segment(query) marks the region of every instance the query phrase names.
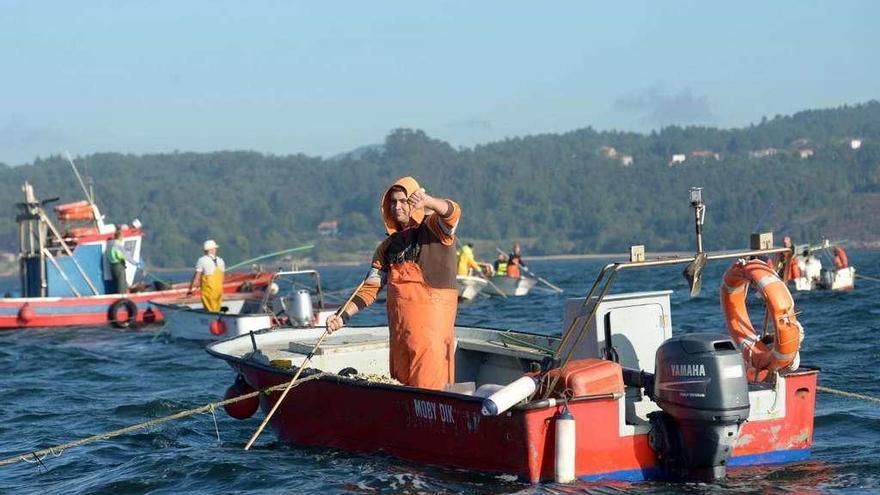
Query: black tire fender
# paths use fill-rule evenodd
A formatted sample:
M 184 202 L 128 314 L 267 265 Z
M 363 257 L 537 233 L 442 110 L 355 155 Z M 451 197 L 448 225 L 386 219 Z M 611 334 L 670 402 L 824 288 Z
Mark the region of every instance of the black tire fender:
M 134 302 L 127 298 L 120 298 L 112 303 L 109 307 L 108 312 L 108 319 L 111 325 L 117 328 L 127 328 L 136 321 L 137 314 L 137 306 Z M 127 319 L 121 320 L 119 316 L 120 310 L 124 308 L 127 311 L 128 315 Z

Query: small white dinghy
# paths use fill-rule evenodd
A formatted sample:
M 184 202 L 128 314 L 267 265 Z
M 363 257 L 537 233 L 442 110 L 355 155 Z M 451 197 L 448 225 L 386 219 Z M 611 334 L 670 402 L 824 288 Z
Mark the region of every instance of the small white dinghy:
M 458 295 L 459 301 L 472 301 L 487 285 L 487 281 L 485 278 L 473 276 L 464 276 L 460 275 L 456 277 Z
M 330 309 L 324 305 L 319 273 L 315 270 L 279 271 L 274 274 L 266 291 L 224 295 L 221 313 L 206 312 L 200 299 L 192 297 L 163 298 L 149 301 L 155 311 L 161 312 L 165 320 L 164 331 L 176 338 L 199 340 L 218 340 L 245 334 L 254 331 L 272 328 L 304 328 L 325 326 L 327 317 L 334 313 L 335 308 Z M 311 277 L 313 281 L 312 290 L 305 288 L 297 282 L 304 277 Z
M 484 291 L 485 294 L 495 296 L 524 296 L 528 294 L 531 288 L 536 285 L 537 279 L 525 276 L 517 278 L 510 277 L 502 275 L 496 275 L 491 278 L 491 282 Z
M 797 260 L 799 272 L 801 276 L 793 279 L 796 291 L 830 290 L 837 291 L 848 291 L 854 289 L 855 273 L 855 268 L 852 266 L 847 266 L 843 268 L 837 268 L 833 266 L 830 268 L 824 268 L 821 261 L 817 256 L 811 255 L 804 257 L 798 257 Z

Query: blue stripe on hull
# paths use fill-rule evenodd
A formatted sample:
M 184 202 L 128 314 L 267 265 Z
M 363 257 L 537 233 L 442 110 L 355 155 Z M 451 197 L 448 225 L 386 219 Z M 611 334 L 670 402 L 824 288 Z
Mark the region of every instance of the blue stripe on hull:
M 776 451 L 759 454 L 741 456 L 729 458 L 728 467 L 776 464 L 802 461 L 810 458 L 810 449 L 795 449 L 797 450 Z M 589 481 L 608 480 L 631 481 L 642 481 L 652 479 L 660 479 L 664 478 L 662 470 L 656 467 L 650 468 L 618 471 L 600 474 L 578 476 L 580 480 Z

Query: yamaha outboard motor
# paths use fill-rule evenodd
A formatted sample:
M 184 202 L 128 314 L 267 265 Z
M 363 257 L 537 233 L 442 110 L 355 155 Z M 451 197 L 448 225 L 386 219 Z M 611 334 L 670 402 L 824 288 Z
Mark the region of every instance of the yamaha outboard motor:
M 670 338 L 657 349 L 653 399 L 662 410 L 649 415 L 652 425 L 649 441 L 668 477 L 695 480 L 713 480 L 725 477 L 727 461 L 735 446 L 741 424 L 748 418 L 750 404 L 742 357 L 731 339 L 723 334 L 697 333 Z

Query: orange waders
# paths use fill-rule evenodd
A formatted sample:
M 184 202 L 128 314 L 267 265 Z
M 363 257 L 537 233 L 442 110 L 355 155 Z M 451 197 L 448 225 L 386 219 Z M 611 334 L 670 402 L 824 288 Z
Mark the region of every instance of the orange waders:
M 457 289 L 443 289 L 431 288 L 425 283 L 421 269 L 415 261 L 390 265 L 387 289 L 387 312 L 390 330 L 390 366 L 392 378 L 411 386 L 439 390 L 449 383 L 454 383 L 454 358 L 455 348 L 454 325 L 457 307 Z

